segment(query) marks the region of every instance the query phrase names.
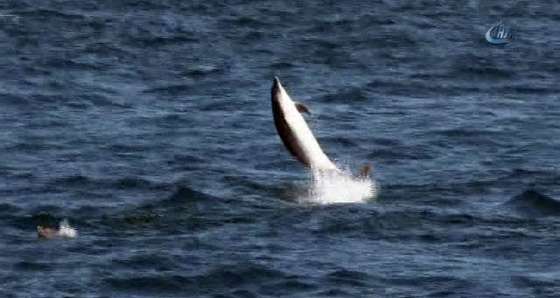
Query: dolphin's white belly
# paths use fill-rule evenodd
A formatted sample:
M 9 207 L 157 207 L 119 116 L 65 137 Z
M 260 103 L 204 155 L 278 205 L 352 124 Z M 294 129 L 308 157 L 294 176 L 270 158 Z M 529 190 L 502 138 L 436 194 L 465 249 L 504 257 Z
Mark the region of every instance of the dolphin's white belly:
M 295 104 L 283 89 L 282 96 L 279 103 L 284 113 L 285 119 L 293 134 L 301 150 L 306 156 L 309 161 L 311 168 L 317 170 L 338 170 L 338 168 L 326 155 L 321 148 L 302 115 L 296 108 Z

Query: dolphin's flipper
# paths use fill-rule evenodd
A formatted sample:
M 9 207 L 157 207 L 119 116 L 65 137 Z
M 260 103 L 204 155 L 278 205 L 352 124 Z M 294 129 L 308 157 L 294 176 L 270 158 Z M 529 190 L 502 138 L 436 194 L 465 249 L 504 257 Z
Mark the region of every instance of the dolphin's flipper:
M 300 103 L 296 102 L 294 102 L 295 105 L 298 111 L 298 112 L 303 113 L 311 114 L 310 110 L 304 105 Z

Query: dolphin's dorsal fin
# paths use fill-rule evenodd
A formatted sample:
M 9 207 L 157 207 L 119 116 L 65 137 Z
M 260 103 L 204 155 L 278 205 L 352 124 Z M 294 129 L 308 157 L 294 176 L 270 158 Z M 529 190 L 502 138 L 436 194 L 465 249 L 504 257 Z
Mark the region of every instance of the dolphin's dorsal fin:
M 301 113 L 304 113 L 311 114 L 310 110 L 304 105 L 300 103 L 296 102 L 294 102 L 295 105 L 297 110 Z

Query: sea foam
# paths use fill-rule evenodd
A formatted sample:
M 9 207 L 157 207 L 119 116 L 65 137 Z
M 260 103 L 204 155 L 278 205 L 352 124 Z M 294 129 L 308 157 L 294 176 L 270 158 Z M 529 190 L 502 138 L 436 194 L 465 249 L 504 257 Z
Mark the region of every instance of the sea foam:
M 354 203 L 360 203 L 375 199 L 377 195 L 377 187 L 374 179 L 369 177 L 353 177 L 348 170 L 338 172 L 336 171 L 313 171 L 308 188 L 308 196 L 301 200 L 306 203 L 312 203 L 328 205 L 329 204 Z

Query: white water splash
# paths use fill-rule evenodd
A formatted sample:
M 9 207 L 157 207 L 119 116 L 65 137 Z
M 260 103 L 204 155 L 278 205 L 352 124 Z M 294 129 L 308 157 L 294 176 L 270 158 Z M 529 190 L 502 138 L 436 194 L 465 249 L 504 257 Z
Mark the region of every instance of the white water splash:
M 327 205 L 330 204 L 353 203 L 361 203 L 375 199 L 377 192 L 377 188 L 375 182 L 372 178 L 364 177 L 354 177 L 347 171 L 313 171 L 310 185 L 308 191 L 308 197 L 302 199 L 303 202 Z
M 69 220 L 65 219 L 61 221 L 59 225 L 58 236 L 65 238 L 74 238 L 77 236 L 77 232 L 76 229 L 69 225 L 68 221 Z

